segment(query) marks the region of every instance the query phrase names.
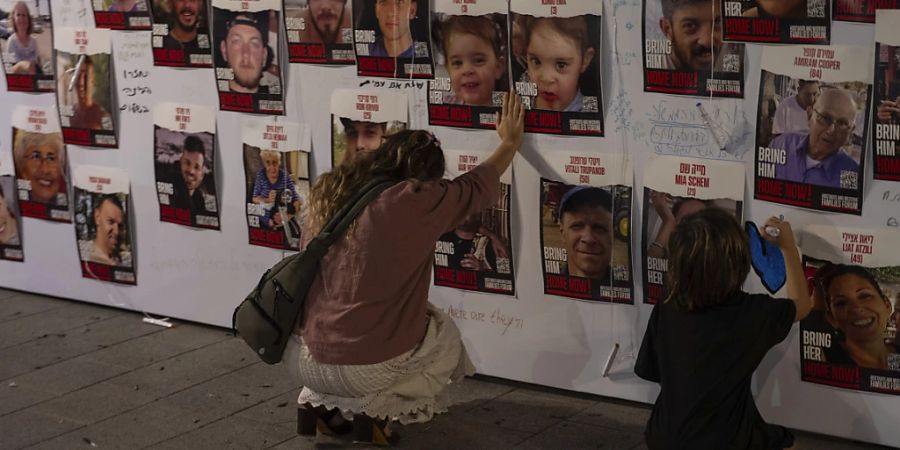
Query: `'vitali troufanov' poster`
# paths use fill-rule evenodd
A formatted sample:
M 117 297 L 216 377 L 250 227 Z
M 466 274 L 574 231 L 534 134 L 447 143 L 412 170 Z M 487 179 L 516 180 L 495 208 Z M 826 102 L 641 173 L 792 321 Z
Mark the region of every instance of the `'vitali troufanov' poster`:
M 386 90 L 361 90 L 337 89 L 332 93 L 331 102 L 332 132 L 332 165 L 337 165 L 353 159 L 358 153 L 376 151 L 386 136 L 407 128 L 408 121 L 408 101 L 406 93 Z
M 870 49 L 844 46 L 784 46 L 763 48 L 756 143 L 754 193 L 756 199 L 820 210 L 860 215 L 862 207 L 867 124 L 872 76 L 872 53 Z
M 55 112 L 45 108 L 25 106 L 18 106 L 12 112 L 12 145 L 15 168 L 18 204 L 22 216 L 65 222 L 71 222 L 70 201 L 68 190 L 68 168 L 66 154 L 66 149 Z
M 512 176 L 510 167 L 501 177 L 501 194 L 499 200 L 488 209 L 473 214 L 455 228 L 446 232 L 438 239 L 435 250 L 434 282 L 436 286 L 445 286 L 468 290 L 515 295 L 515 281 L 510 231 L 510 197 Z M 448 178 L 454 178 L 476 167 L 489 156 L 489 152 L 469 151 L 444 149 Z
M 345 65 L 353 64 L 355 60 L 353 47 L 352 10 L 352 2 L 345 0 L 285 0 L 284 11 L 289 60 L 293 63 L 307 63 Z
M 654 304 L 667 299 L 666 278 L 668 263 L 667 250 L 670 236 L 683 217 L 707 208 L 719 208 L 728 212 L 741 221 L 745 181 L 745 168 L 744 163 L 668 156 L 651 156 L 644 167 L 643 218 L 642 241 L 644 293 L 644 303 Z
M 553 173 L 541 178 L 541 251 L 545 293 L 583 300 L 632 304 L 633 300 L 633 282 L 631 254 L 632 166 L 625 154 L 576 153 L 557 151 L 544 153 L 544 157 Z
M 164 102 L 156 105 L 154 112 L 154 155 L 157 195 L 159 203 L 161 221 L 209 229 L 219 229 L 219 216 L 215 172 L 215 113 L 205 106 Z
M 799 44 L 829 44 L 831 36 L 830 0 L 721 0 L 724 19 L 724 39 L 734 41 Z
M 53 42 L 49 2 L 32 4 L 24 1 L 9 2 L 12 6 L 7 17 L 9 36 L 0 41 L 0 57 L 6 77 L 7 91 L 40 92 L 52 91 L 54 87 L 54 67 L 52 58 Z
M 129 216 L 129 180 L 128 173 L 121 169 L 96 166 L 83 165 L 73 168 L 75 212 L 75 232 L 83 277 L 132 285 L 136 284 L 135 262 L 131 222 Z
M 855 390 L 900 394 L 900 350 L 897 338 L 897 328 L 900 323 L 900 258 L 900 232 L 889 228 L 875 230 L 816 225 L 807 227 L 801 241 L 806 273 L 811 288 L 813 308 L 809 315 L 800 322 L 801 336 L 801 376 L 804 381 Z
M 874 179 L 900 181 L 900 26 L 900 10 L 879 10 L 877 14 L 875 48 L 875 81 L 873 97 L 873 108 L 874 112 L 872 141 Z

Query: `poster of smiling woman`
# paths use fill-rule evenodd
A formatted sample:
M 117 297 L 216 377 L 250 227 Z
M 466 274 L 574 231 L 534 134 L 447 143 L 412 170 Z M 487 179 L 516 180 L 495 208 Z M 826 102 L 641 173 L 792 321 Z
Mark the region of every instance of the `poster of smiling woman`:
M 16 177 L 17 197 L 21 216 L 64 222 L 71 222 L 67 158 L 66 151 L 56 114 L 51 109 L 28 106 L 18 106 L 12 112 L 12 143 Z

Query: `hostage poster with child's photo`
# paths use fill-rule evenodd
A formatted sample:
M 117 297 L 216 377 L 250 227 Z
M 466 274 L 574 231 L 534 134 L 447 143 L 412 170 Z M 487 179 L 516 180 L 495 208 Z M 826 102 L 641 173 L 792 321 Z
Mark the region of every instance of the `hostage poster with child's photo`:
M 205 106 L 163 102 L 156 105 L 154 109 L 154 154 L 157 195 L 161 221 L 207 229 L 220 229 L 215 172 L 215 112 Z
M 357 72 L 358 76 L 397 78 L 424 78 L 429 79 L 433 77 L 432 52 L 430 47 L 429 12 L 429 1 L 413 0 L 352 0 L 354 15 L 353 25 Z
M 893 10 L 900 9 L 900 0 L 833 0 L 833 13 L 835 21 L 840 21 L 864 23 L 876 23 L 876 11 L 885 10 Z
M 873 107 L 874 112 L 871 148 L 873 152 L 873 178 L 879 180 L 900 181 L 900 26 L 900 10 L 878 10 L 875 28 L 875 51 Z
M 686 2 L 673 0 L 643 0 L 643 29 L 644 91 L 710 97 L 744 98 L 744 61 L 745 45 L 741 43 L 724 43 L 722 37 L 722 15 L 719 0 L 706 0 Z
M 48 108 L 19 105 L 12 112 L 12 145 L 16 177 L 17 198 L 21 216 L 70 223 L 71 219 L 71 208 L 69 192 L 69 183 L 66 149 L 56 113 Z
M 510 223 L 510 197 L 512 177 L 512 169 L 508 168 L 500 178 L 500 199 L 486 210 L 475 213 L 467 218 L 454 229 L 445 233 L 438 239 L 435 249 L 434 274 L 434 285 L 452 287 L 467 290 L 510 295 L 515 295 L 515 284 Z M 453 179 L 473 169 L 489 156 L 489 152 L 481 151 L 444 149 L 448 178 Z
M 280 47 L 281 0 L 256 0 L 251 2 L 238 0 L 212 0 L 213 40 L 213 55 L 220 110 L 275 115 L 284 115 L 284 102 L 282 76 L 278 55 Z
M 517 93 L 522 96 L 526 109 L 525 132 L 550 134 L 604 136 L 601 88 L 601 24 L 602 2 L 567 2 L 559 0 L 512 0 L 510 5 L 511 19 L 511 75 Z
M 722 0 L 724 39 L 730 41 L 794 44 L 811 44 L 816 45 L 829 44 L 831 39 L 831 0 Z
M 509 90 L 508 58 L 507 4 L 505 0 L 479 0 L 475 2 L 461 4 L 453 0 L 436 0 L 431 24 L 435 65 L 435 78 L 429 81 L 429 124 L 470 128 L 494 128 L 497 114 L 501 107 L 504 93 Z
M 81 268 L 83 277 L 129 285 L 136 285 L 132 230 L 129 214 L 129 177 L 127 171 L 117 168 L 84 165 L 73 168 L 75 212 L 75 230 Z
M 352 2 L 345 0 L 284 0 L 285 24 L 289 59 L 290 63 L 306 63 L 340 65 L 353 65 L 355 58 L 353 47 Z
M 804 258 L 804 269 L 809 283 L 813 306 L 808 316 L 800 321 L 801 376 L 804 381 L 847 389 L 900 395 L 900 344 L 897 334 L 900 317 L 900 232 L 892 228 L 872 229 L 847 228 L 825 225 L 811 225 L 804 229 L 801 248 Z
M 48 92 L 54 90 L 53 44 L 50 2 L 11 1 L 6 4 L 11 6 L 8 12 L 6 37 L 0 38 L 0 57 L 6 77 L 6 86 L 8 91 L 34 92 Z
M 5 155 L 0 155 L 0 260 L 23 262 L 24 258 L 22 239 L 22 223 L 16 198 L 16 179 L 11 161 L 6 159 Z
M 540 207 L 541 247 L 544 293 L 581 300 L 633 304 L 633 273 L 631 255 L 632 166 L 629 158 L 623 154 L 557 152 L 544 152 L 543 157 L 552 173 L 541 177 Z
M 755 160 L 754 199 L 818 210 L 860 215 L 863 200 L 865 153 L 870 105 L 873 56 L 871 49 L 845 46 L 768 46 L 762 52 Z
M 242 122 L 243 152 L 246 192 L 246 211 L 250 244 L 285 250 L 298 250 L 301 243 L 301 223 L 310 189 L 309 156 L 311 137 L 308 128 L 297 123 L 283 121 L 277 118 L 247 118 Z
M 653 304 L 663 301 L 668 297 L 666 278 L 668 263 L 667 251 L 670 237 L 678 223 L 686 216 L 707 208 L 719 208 L 731 214 L 740 222 L 742 218 L 745 178 L 745 167 L 743 163 L 702 159 L 652 155 L 644 167 L 643 218 L 642 240 L 644 295 L 644 303 Z
M 408 120 L 408 100 L 405 93 L 387 90 L 364 90 L 336 89 L 332 94 L 331 100 L 332 146 L 332 165 L 336 166 L 353 160 L 358 154 L 375 151 L 387 136 L 407 128 Z
M 207 0 L 151 0 L 153 25 L 151 42 L 153 55 L 154 65 L 159 66 L 182 67 L 212 67 L 211 42 L 209 27 L 209 17 Z
M 56 53 L 57 101 L 61 126 L 65 143 L 88 146 L 116 148 L 118 146 L 115 126 L 111 78 L 111 50 L 110 31 L 105 29 L 91 29 L 64 27 L 57 27 L 54 31 L 54 46 Z
M 150 14 L 147 2 L 149 0 L 92 0 L 91 3 L 93 9 L 95 25 L 99 28 L 104 28 L 120 30 L 149 30 L 151 26 Z

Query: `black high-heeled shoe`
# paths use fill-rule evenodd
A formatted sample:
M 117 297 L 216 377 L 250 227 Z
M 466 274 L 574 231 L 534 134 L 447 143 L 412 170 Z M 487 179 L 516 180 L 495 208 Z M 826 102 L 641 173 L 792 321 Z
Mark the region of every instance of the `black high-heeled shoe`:
M 298 409 L 297 433 L 302 436 L 314 436 L 319 433 L 332 436 L 349 434 L 353 430 L 353 426 L 351 422 L 344 421 L 338 426 L 334 428 L 331 424 L 333 418 L 340 412 L 335 408 L 329 412 L 324 406 L 312 407 L 309 403 L 301 405 Z
M 388 421 L 375 419 L 363 414 L 358 414 L 353 416 L 353 442 L 358 443 L 374 445 L 384 447 L 389 447 L 397 443 L 401 436 L 395 431 L 387 433 Z

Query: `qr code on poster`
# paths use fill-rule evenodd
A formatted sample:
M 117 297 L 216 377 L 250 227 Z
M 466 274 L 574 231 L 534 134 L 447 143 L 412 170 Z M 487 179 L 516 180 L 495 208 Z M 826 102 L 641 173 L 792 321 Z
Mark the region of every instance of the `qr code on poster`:
M 723 55 L 722 64 L 722 72 L 730 72 L 732 73 L 741 71 L 740 67 L 741 63 L 741 55 L 733 54 L 727 54 Z
M 858 185 L 858 173 L 855 171 L 841 171 L 840 176 L 840 187 L 844 189 L 857 189 Z
M 582 112 L 598 112 L 598 98 L 594 96 L 584 96 L 583 99 L 583 105 Z
M 498 257 L 496 260 L 497 272 L 500 273 L 507 274 L 511 273 L 511 266 L 509 258 L 502 258 Z
M 807 7 L 807 14 L 808 18 L 825 18 L 825 0 L 808 0 Z
M 414 56 L 419 59 L 420 57 L 425 58 L 429 56 L 429 42 L 414 42 Z

